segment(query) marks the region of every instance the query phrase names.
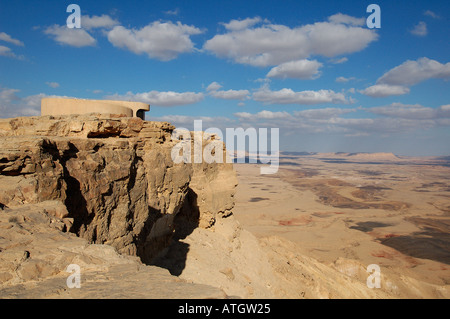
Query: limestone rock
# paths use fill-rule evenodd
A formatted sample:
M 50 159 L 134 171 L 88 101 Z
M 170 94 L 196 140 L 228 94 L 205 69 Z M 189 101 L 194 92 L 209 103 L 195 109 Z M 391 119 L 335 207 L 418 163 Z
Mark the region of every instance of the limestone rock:
M 0 280 L 5 283 L 25 284 L 29 281 L 43 281 L 58 276 L 69 261 L 67 255 L 59 256 L 55 252 L 61 250 L 60 241 L 72 244 L 84 240 L 83 245 L 102 244 L 111 246 L 119 253 L 137 257 L 146 264 L 165 252 L 174 234 L 176 226 L 182 224 L 192 231 L 192 225 L 207 228 L 215 224 L 216 217 L 229 215 L 234 204 L 233 196 L 237 180 L 232 164 L 207 164 L 173 163 L 171 156 L 171 150 L 177 142 L 172 140 L 171 135 L 175 127 L 165 122 L 152 122 L 113 115 L 91 114 L 85 115 L 27 117 L 0 120 L 0 204 L 8 209 L 9 218 L 0 229 L 0 238 L 9 238 L 3 236 L 3 231 L 13 231 L 9 242 L 0 245 L 2 257 L 12 253 L 2 265 L 10 265 L 0 272 Z M 45 235 L 55 246 L 53 250 L 47 241 L 39 251 L 37 259 L 35 252 L 31 252 L 31 258 L 20 261 L 28 246 L 25 242 L 36 242 L 36 229 L 41 229 L 44 235 L 50 228 L 52 235 Z M 24 239 L 23 250 L 11 252 L 8 248 L 15 235 L 14 241 Z M 23 229 L 23 222 L 34 221 L 26 233 Z M 86 257 L 82 250 L 83 258 L 92 261 L 93 256 Z M 61 258 L 61 264 L 53 262 Z M 53 243 L 53 238 L 58 238 L 57 243 Z
M 45 213 L 44 205 L 32 204 L 26 204 L 21 206 L 4 210 L 0 215 L 0 294 L 0 298 L 147 298 L 223 298 L 227 296 L 221 290 L 210 286 L 188 283 L 170 275 L 167 270 L 142 264 L 137 257 L 118 254 L 113 247 L 106 245 L 89 244 L 86 240 L 69 233 L 62 232 L 53 225 L 63 222 L 58 218 L 51 217 Z M 80 289 L 67 286 L 67 280 L 72 273 L 67 271 L 67 267 L 72 264 L 80 266 Z

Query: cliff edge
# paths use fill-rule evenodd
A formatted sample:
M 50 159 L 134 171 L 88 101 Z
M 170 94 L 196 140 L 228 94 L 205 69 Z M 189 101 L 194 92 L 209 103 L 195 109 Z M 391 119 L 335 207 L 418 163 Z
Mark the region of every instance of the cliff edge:
M 170 275 L 167 270 L 150 265 L 166 254 L 171 243 L 190 234 L 196 228 L 212 228 L 218 218 L 229 216 L 234 204 L 233 198 L 237 180 L 232 164 L 206 164 L 174 163 L 171 158 L 171 151 L 176 142 L 170 139 L 174 126 L 164 122 L 152 122 L 117 115 L 91 114 L 85 115 L 29 117 L 0 120 L 0 205 L 0 297 L 91 297 L 115 297 L 119 296 L 153 298 L 226 297 L 221 289 L 192 284 Z M 71 274 L 66 271 L 69 264 L 76 264 L 80 266 L 84 289 L 68 289 L 65 279 Z M 119 282 L 116 289 L 107 288 Z

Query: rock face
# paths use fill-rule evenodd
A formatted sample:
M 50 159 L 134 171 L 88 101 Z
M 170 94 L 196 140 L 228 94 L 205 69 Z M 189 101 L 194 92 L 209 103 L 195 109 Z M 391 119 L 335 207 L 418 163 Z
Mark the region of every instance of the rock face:
M 131 118 L 112 115 L 91 114 L 54 117 L 50 116 L 7 119 L 0 120 L 0 202 L 4 208 L 0 213 L 5 216 L 18 209 L 38 210 L 41 217 L 56 221 L 43 223 L 57 228 L 60 233 L 73 233 L 90 244 L 105 244 L 113 247 L 121 254 L 139 257 L 142 262 L 149 264 L 166 249 L 174 234 L 190 233 L 196 227 L 208 228 L 215 224 L 216 217 L 229 215 L 234 204 L 233 197 L 237 180 L 232 164 L 207 164 L 173 163 L 170 152 L 177 142 L 170 139 L 174 127 L 168 123 L 143 121 L 139 118 Z M 5 272 L 0 277 L 0 285 L 18 278 Z M 0 254 L 4 255 L 11 243 L 0 238 Z M 9 229 L 8 218 L 16 218 L 11 214 L 1 226 Z M 46 269 L 44 274 L 52 274 L 62 269 Z M 28 221 L 29 217 L 23 217 L 24 221 Z
M 49 207 L 63 209 L 61 203 L 45 201 L 38 204 L 26 204 L 12 208 L 6 208 L 0 212 L 0 298 L 87 298 L 91 299 L 108 298 L 225 298 L 224 292 L 208 285 L 188 283 L 170 275 L 167 270 L 142 264 L 137 257 L 118 254 L 113 247 L 106 245 L 89 244 L 87 240 L 78 237 L 74 234 L 61 231 L 66 227 L 61 219 L 49 215 Z M 80 288 L 70 288 L 67 282 L 73 274 L 68 265 L 78 265 L 80 269 Z

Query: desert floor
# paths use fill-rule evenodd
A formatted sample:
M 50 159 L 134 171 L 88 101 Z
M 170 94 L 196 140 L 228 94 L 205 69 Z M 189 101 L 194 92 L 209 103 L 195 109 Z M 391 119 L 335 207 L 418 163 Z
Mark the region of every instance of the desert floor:
M 351 276 L 362 284 L 358 289 L 365 286 L 368 273 L 361 270 L 372 264 L 378 265 L 382 276 L 379 297 L 423 298 L 448 298 L 450 279 L 450 167 L 448 158 L 426 158 L 398 157 L 391 154 L 320 154 L 285 154 L 280 159 L 280 167 L 277 173 L 272 175 L 260 175 L 260 164 L 235 164 L 239 182 L 236 194 L 236 205 L 233 213 L 242 226 L 255 235 L 271 252 L 272 264 L 277 265 L 287 282 L 305 274 L 302 270 L 289 274 L 285 264 L 291 264 L 296 255 L 307 258 Z M 301 288 L 298 297 L 365 297 L 365 292 L 346 295 L 341 288 L 330 291 L 323 284 L 320 291 L 308 291 L 316 287 L 312 284 Z M 308 273 L 314 282 L 314 272 L 311 268 Z

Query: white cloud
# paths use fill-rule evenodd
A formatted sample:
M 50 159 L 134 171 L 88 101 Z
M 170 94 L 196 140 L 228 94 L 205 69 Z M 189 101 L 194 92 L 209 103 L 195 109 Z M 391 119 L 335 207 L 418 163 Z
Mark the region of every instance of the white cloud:
M 250 93 L 248 90 L 226 90 L 228 91 L 222 90 L 218 91 L 223 86 L 218 83 L 214 81 L 209 85 L 206 89 L 209 95 L 215 98 L 229 100 L 242 100 L 247 99 Z
M 11 48 L 1 45 L 0 46 L 0 56 L 3 56 L 17 59 L 21 60 L 25 59 L 23 55 L 16 55 L 11 49 Z M 8 34 L 4 32 L 0 32 L 0 41 L 4 41 L 18 46 L 24 46 L 24 43 L 21 41 L 13 38 Z
M 336 64 L 340 64 L 344 63 L 348 61 L 348 58 L 346 57 L 341 57 L 343 58 L 335 59 L 330 60 L 331 63 Z
M 47 85 L 52 88 L 57 88 L 61 85 L 59 83 L 55 82 L 46 82 Z
M 368 108 L 367 111 L 376 114 L 390 117 L 394 118 L 413 119 L 418 119 L 422 120 L 429 119 L 435 119 L 450 118 L 450 105 L 444 105 L 437 108 L 425 107 L 419 104 L 410 105 L 399 103 L 392 103 L 391 105 L 376 107 Z
M 211 83 L 206 89 L 208 91 L 216 91 L 220 89 L 221 87 L 222 89 L 222 85 L 221 85 L 215 81 Z
M 385 97 L 393 95 L 399 95 L 406 94 L 410 92 L 409 86 L 414 85 L 432 78 L 441 79 L 450 79 L 450 63 L 443 64 L 437 61 L 424 57 L 422 57 L 415 61 L 409 60 L 390 70 L 383 75 L 378 79 L 376 84 L 358 92 L 374 97 Z
M 14 40 L 11 36 L 4 32 L 0 32 L 0 40 L 13 44 L 19 46 L 24 46 L 24 43 L 22 41 L 15 39 Z
M 299 111 L 295 111 L 292 113 L 296 116 L 301 117 L 308 119 L 328 119 L 339 116 L 340 115 L 349 113 L 357 111 L 355 110 L 357 109 L 353 109 L 331 108 L 323 108 L 321 109 L 312 109 Z
M 349 102 L 343 93 L 337 93 L 331 90 L 307 91 L 296 92 L 291 89 L 285 88 L 278 91 L 274 91 L 270 90 L 266 85 L 257 91 L 253 93 L 252 97 L 256 101 L 258 101 L 270 104 L 297 104 L 308 105 L 328 103 L 343 103 L 347 104 Z
M 440 16 L 432 11 L 430 10 L 426 10 L 424 13 L 425 16 L 428 16 L 435 19 L 440 19 Z
M 165 14 L 170 15 L 174 15 L 174 16 L 178 15 L 180 11 L 179 8 L 177 8 L 173 10 L 168 10 L 164 12 Z
M 178 106 L 192 104 L 202 101 L 204 97 L 203 93 L 187 92 L 182 93 L 170 91 L 165 92 L 153 91 L 148 92 L 138 93 L 127 92 L 125 95 L 114 94 L 106 97 L 107 99 L 120 100 L 127 100 L 147 103 L 153 106 L 165 106 L 163 107 Z
M 107 15 L 104 14 L 100 16 L 82 16 L 81 19 L 81 27 L 86 29 L 89 30 L 96 28 L 104 28 L 108 29 L 113 27 L 119 24 L 119 21 L 116 20 Z
M 0 86 L 0 102 L 2 107 L 6 107 L 4 106 L 15 100 L 19 100 L 20 98 L 15 94 L 21 91 L 17 89 L 1 88 Z
M 409 60 L 394 68 L 385 73 L 382 77 L 378 79 L 377 83 L 397 85 L 413 85 L 432 78 L 450 79 L 450 62 L 442 65 L 440 62 L 423 57 L 415 61 Z
M 3 56 L 17 59 L 21 60 L 25 58 L 21 55 L 19 56 L 17 55 L 8 47 L 0 45 L 0 56 Z
M 334 57 L 339 55 L 361 51 L 370 43 L 378 38 L 377 33 L 373 30 L 341 23 L 329 22 L 319 22 L 298 27 L 292 28 L 283 25 L 269 24 L 265 21 L 261 26 L 253 27 L 253 23 L 247 24 L 245 28 L 237 27 L 223 34 L 216 35 L 211 39 L 205 42 L 203 48 L 221 58 L 226 58 L 242 64 L 248 64 L 261 67 L 274 66 L 291 61 L 305 59 L 312 55 L 320 55 L 328 57 Z M 246 19 L 241 21 L 251 21 Z
M 119 22 L 108 15 L 104 14 L 100 16 L 91 16 L 85 15 L 81 17 L 81 29 L 74 28 L 70 29 L 65 25 L 53 25 L 45 28 L 44 33 L 53 37 L 55 41 L 62 45 L 67 45 L 75 47 L 96 46 L 97 41 L 88 31 L 96 29 L 103 29 L 101 30 L 109 29 L 119 24 Z
M 332 57 L 348 53 L 358 52 L 366 48 L 369 43 L 376 40 L 379 36 L 374 31 L 366 28 L 348 26 L 342 24 L 324 23 L 316 23 L 312 25 L 308 25 L 302 28 L 308 35 L 311 44 L 312 54 L 322 55 L 328 57 Z
M 292 118 L 292 116 L 287 112 L 274 112 L 266 110 L 264 110 L 254 114 L 253 114 L 246 112 L 240 112 L 234 113 L 235 116 L 243 120 L 247 120 L 252 119 L 250 120 L 267 119 L 285 119 Z
M 75 29 L 77 28 L 70 29 L 65 26 L 53 25 L 46 28 L 44 31 L 45 34 L 53 36 L 54 40 L 60 44 L 67 45 L 80 48 L 80 47 L 91 46 L 95 46 L 96 41 L 86 30 L 82 29 Z
M 341 76 L 337 78 L 336 79 L 335 81 L 339 83 L 344 83 L 357 79 L 354 77 L 350 77 L 348 78 Z
M 256 127 L 276 127 L 283 128 L 283 132 L 296 133 L 317 133 L 344 134 L 347 136 L 367 136 L 375 134 L 403 133 L 441 126 L 450 126 L 450 106 L 443 106 L 434 109 L 416 105 L 411 106 L 395 103 L 389 106 L 365 109 L 366 111 L 383 116 L 376 118 L 360 117 L 362 118 L 346 118 L 341 116 L 343 115 L 360 110 L 360 108 L 345 109 L 336 108 L 311 109 L 300 111 L 295 111 L 291 114 L 286 112 L 273 112 L 265 110 L 257 113 L 240 112 L 234 114 L 242 124 L 250 125 Z
M 360 18 L 356 18 L 345 14 L 339 13 L 329 17 L 328 20 L 333 23 L 340 24 L 346 24 L 356 26 L 363 26 L 366 24 L 366 20 L 364 17 Z
M 228 23 L 222 23 L 227 30 L 234 31 L 239 31 L 253 26 L 261 22 L 263 20 L 259 17 L 254 17 L 256 18 L 248 18 L 241 20 L 232 20 Z
M 336 79 L 335 81 L 339 83 L 344 83 L 349 81 L 349 79 L 342 76 L 337 78 Z
M 177 128 L 185 128 L 189 130 L 194 130 L 194 120 L 202 120 L 202 129 L 203 131 L 209 128 L 220 128 L 224 133 L 227 127 L 235 127 L 239 124 L 236 121 L 226 117 L 219 117 L 197 116 L 175 115 L 167 115 L 159 117 L 152 117 L 153 122 L 154 121 L 169 122 Z
M 283 63 L 271 69 L 267 75 L 267 77 L 272 78 L 283 78 L 306 79 L 316 79 L 320 77 L 320 73 L 319 68 L 324 65 L 316 60 L 312 60 L 302 59 L 303 60 L 292 61 Z
M 410 33 L 417 36 L 425 36 L 428 34 L 427 27 L 426 23 L 422 21 L 420 21 L 417 25 L 416 24 L 412 30 L 410 30 Z
M 62 96 L 48 95 L 41 93 L 24 97 L 19 97 L 16 93 L 21 91 L 17 89 L 4 88 L 0 87 L 0 108 L 1 112 L 0 117 L 5 118 L 10 118 L 22 116 L 40 116 L 41 99 L 45 97 L 62 97 L 67 98 L 67 96 Z
M 209 92 L 209 96 L 210 95 L 216 98 L 228 100 L 243 100 L 247 98 L 250 93 L 248 90 L 229 90 L 225 91 L 223 90 L 221 91 L 213 90 Z
M 176 58 L 180 54 L 194 51 L 194 45 L 189 36 L 202 33 L 201 30 L 195 27 L 182 24 L 178 22 L 175 24 L 171 22 L 163 22 L 156 21 L 140 29 L 128 29 L 122 26 L 117 26 L 107 33 L 108 39 L 114 46 L 127 49 L 134 53 L 139 54 L 146 53 L 149 57 L 164 61 L 168 61 Z
M 376 85 L 371 86 L 363 90 L 358 91 L 365 95 L 373 97 L 386 97 L 396 95 L 401 95 L 408 94 L 411 90 L 407 87 L 399 85 L 380 84 L 376 84 Z

